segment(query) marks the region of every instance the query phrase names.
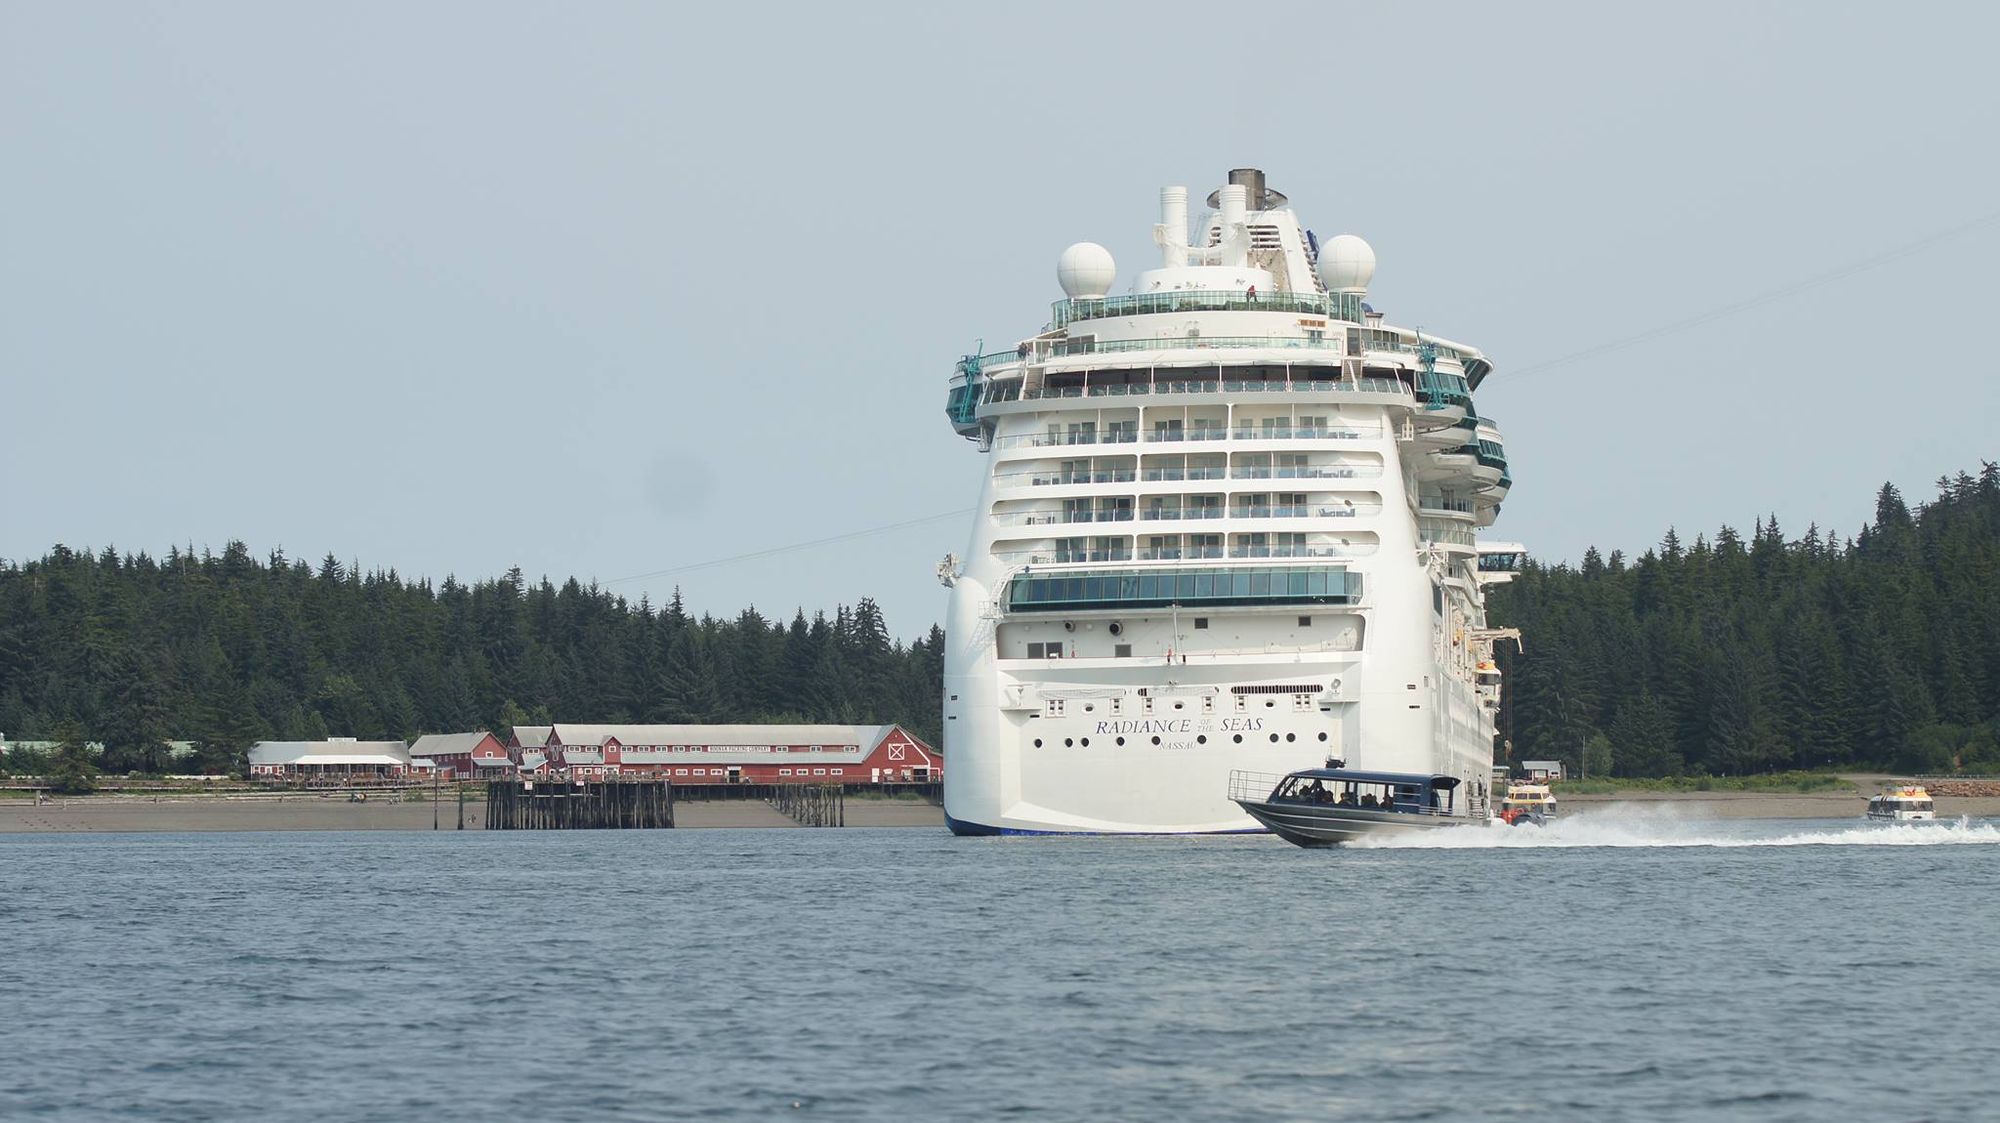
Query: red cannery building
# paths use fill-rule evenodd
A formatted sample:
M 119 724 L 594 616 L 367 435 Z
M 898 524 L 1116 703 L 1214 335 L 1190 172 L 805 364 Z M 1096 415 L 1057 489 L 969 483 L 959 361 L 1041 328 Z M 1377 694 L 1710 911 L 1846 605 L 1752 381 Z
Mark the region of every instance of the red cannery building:
M 540 753 L 545 771 L 561 771 L 576 779 L 622 776 L 668 779 L 677 784 L 888 783 L 928 783 L 942 780 L 942 758 L 938 751 L 897 725 L 557 725 L 552 726 Z M 524 757 L 523 772 L 532 771 Z
M 408 749 L 413 761 L 430 761 L 445 779 L 468 779 L 507 775 L 512 773 L 515 763 L 507 748 L 492 733 L 482 732 L 427 735 L 419 738 Z

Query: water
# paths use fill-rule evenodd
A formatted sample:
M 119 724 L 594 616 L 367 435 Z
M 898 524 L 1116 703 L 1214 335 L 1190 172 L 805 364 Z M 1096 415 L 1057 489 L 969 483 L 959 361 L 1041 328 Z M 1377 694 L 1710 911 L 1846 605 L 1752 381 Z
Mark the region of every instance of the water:
M 958 839 L 925 830 L 731 830 L 600 833 L 224 834 L 0 837 L 0 1117 L 401 1120 L 742 1118 L 1359 1119 L 1991 1119 L 1991 1045 L 2000 1038 L 2000 830 L 1990 823 L 1866 827 L 1852 821 L 1688 823 L 1611 809 L 1540 828 L 1440 833 L 1397 846 L 1304 852 L 1265 836 L 1186 840 Z

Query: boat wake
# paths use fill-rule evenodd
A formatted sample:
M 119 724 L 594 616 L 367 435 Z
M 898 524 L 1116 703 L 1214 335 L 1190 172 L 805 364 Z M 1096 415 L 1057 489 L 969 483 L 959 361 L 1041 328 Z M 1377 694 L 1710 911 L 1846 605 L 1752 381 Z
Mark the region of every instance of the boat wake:
M 1614 804 L 1568 815 L 1545 825 L 1465 827 L 1364 838 L 1348 845 L 1364 849 L 1417 849 L 1717 847 L 2000 845 L 2000 822 L 1963 818 L 1930 822 L 1876 823 L 1841 820 L 1729 820 L 1685 818 L 1666 808 Z

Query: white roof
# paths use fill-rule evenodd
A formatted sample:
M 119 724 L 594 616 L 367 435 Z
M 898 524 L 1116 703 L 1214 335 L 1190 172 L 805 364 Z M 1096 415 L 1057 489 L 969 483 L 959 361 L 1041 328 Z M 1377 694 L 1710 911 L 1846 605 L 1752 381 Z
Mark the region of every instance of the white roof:
M 260 741 L 248 752 L 251 765 L 351 763 L 389 763 L 406 765 L 411 762 L 408 746 L 402 741 L 360 741 L 352 739 L 321 741 Z
M 790 745 L 858 746 L 865 751 L 874 747 L 894 729 L 894 725 L 788 725 L 766 724 L 706 725 L 588 725 L 560 723 L 552 727 L 552 744 L 600 746 L 613 737 L 623 746 L 644 745 L 755 746 Z
M 514 725 L 511 731 L 516 742 L 523 747 L 540 747 L 546 744 L 553 726 Z
M 489 736 L 485 731 L 466 733 L 424 735 L 409 747 L 411 757 L 427 757 L 468 754 Z

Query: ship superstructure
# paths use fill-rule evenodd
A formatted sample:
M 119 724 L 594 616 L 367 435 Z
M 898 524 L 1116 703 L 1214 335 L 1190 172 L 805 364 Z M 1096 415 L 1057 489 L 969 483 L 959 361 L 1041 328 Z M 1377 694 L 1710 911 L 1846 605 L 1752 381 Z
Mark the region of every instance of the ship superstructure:
M 1115 297 L 1113 255 L 1093 242 L 1069 246 L 1057 263 L 1063 293 L 1046 329 L 1001 352 L 965 356 L 952 377 L 946 409 L 956 430 L 979 444 L 987 470 L 969 550 L 940 569 L 951 592 L 944 687 L 945 805 L 957 832 L 1181 833 L 1258 829 L 1226 793 L 1232 769 L 1284 774 L 1337 759 L 1356 769 L 1458 776 L 1475 807 L 1486 803 L 1500 686 L 1481 587 L 1512 575 L 1522 547 L 1478 542 L 1511 486 L 1499 429 L 1476 412 L 1472 394 L 1493 368 L 1477 348 L 1388 322 L 1363 302 L 1376 265 L 1372 248 L 1351 234 L 1319 242 L 1257 169 L 1234 170 L 1190 231 L 1186 188 L 1162 189 L 1158 262 Z

